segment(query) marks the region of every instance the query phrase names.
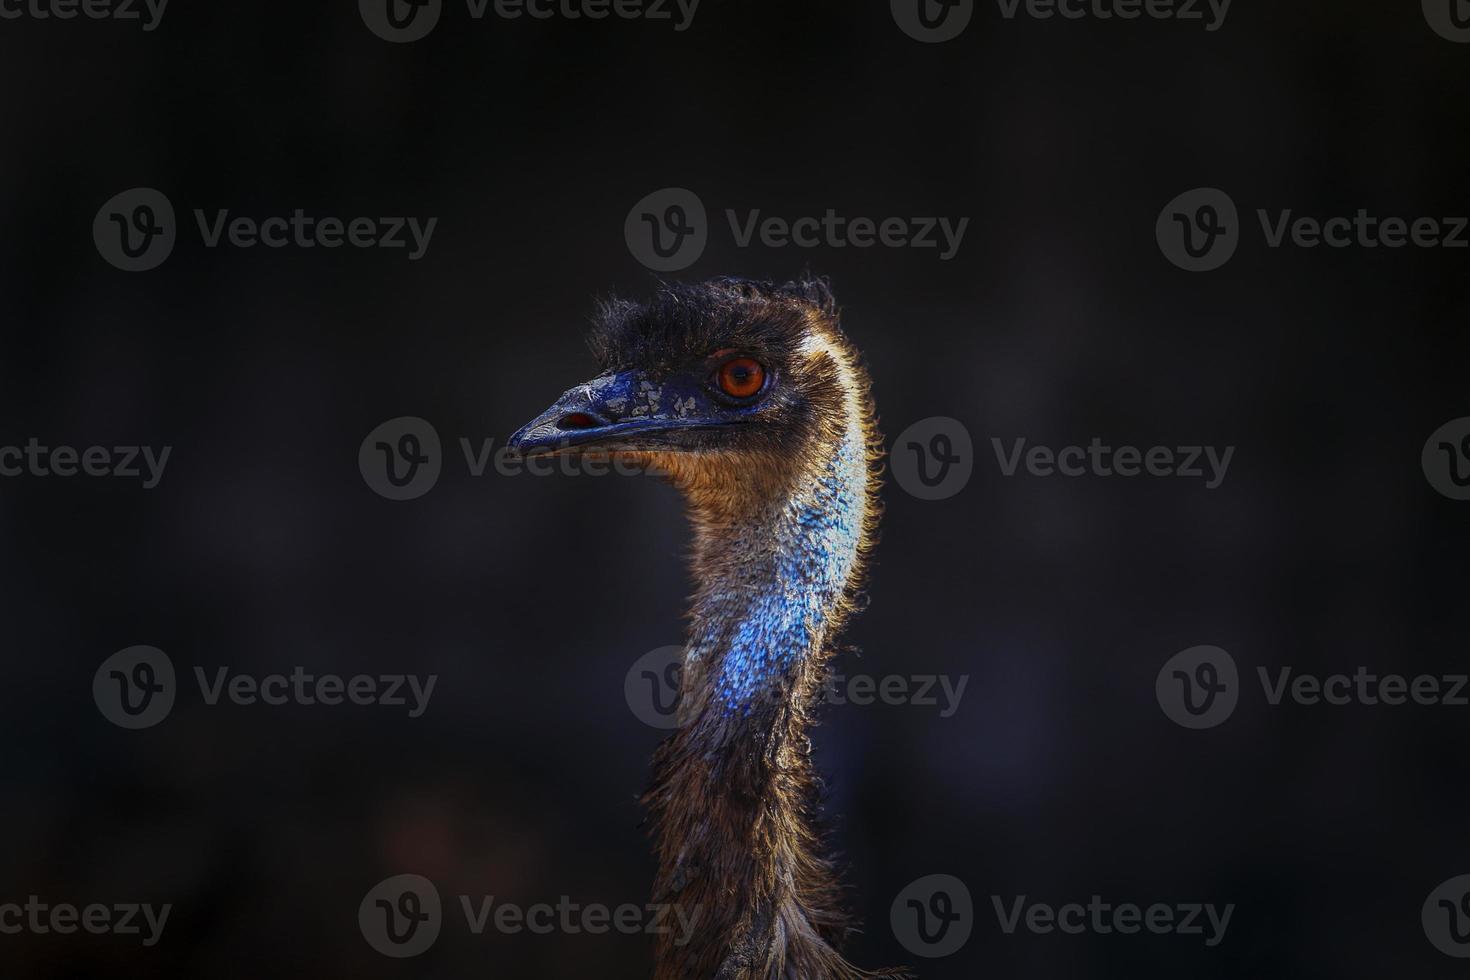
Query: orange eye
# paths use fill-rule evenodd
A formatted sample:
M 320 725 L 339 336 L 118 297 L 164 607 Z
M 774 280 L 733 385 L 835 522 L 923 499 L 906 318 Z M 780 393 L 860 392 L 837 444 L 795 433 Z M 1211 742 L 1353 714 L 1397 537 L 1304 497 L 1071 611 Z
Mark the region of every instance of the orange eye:
M 717 376 L 720 389 L 727 395 L 742 399 L 752 397 L 761 391 L 765 382 L 765 371 L 761 364 L 753 359 L 741 357 L 725 362 L 719 369 Z

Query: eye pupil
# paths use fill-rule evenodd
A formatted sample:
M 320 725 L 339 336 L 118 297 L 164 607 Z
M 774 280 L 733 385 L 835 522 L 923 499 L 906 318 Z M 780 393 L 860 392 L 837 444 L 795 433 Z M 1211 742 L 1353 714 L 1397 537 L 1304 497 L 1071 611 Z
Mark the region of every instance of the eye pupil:
M 749 398 L 759 393 L 763 387 L 765 378 L 764 368 L 756 361 L 750 358 L 735 358 L 722 365 L 718 373 L 718 383 L 722 391 L 729 396 L 739 398 Z

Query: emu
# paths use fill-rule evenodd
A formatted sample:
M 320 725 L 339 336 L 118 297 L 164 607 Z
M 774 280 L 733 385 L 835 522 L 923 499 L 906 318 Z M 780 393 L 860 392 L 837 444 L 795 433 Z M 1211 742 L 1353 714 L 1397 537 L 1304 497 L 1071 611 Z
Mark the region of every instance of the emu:
M 651 816 L 658 866 L 654 900 L 701 910 L 695 938 L 682 946 L 660 936 L 656 948 L 655 980 L 843 980 L 880 975 L 854 969 L 835 950 L 851 927 L 841 907 L 839 878 L 817 827 L 818 786 L 808 736 L 826 669 L 845 621 L 853 611 L 879 513 L 877 494 L 881 446 L 866 373 L 840 326 L 837 303 L 824 280 L 778 284 L 723 278 L 696 285 L 664 284 L 646 305 L 614 300 L 601 304 L 590 341 L 603 373 L 571 389 L 511 438 L 510 449 L 527 455 L 557 453 L 611 454 L 664 475 L 684 494 L 693 530 L 692 570 L 695 583 L 675 731 L 656 752 L 652 785 L 642 799 Z

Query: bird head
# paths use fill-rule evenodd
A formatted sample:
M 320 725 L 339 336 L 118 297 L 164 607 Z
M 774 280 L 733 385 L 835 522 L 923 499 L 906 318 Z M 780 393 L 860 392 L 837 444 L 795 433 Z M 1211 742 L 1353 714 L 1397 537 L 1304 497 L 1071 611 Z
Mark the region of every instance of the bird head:
M 524 455 L 565 454 L 612 454 L 646 464 L 692 484 L 731 484 L 745 478 L 785 470 L 841 439 L 866 382 L 838 325 L 835 302 L 824 282 L 805 281 L 781 285 L 720 278 L 697 285 L 664 284 L 647 304 L 616 300 L 601 304 L 590 343 L 603 368 L 597 376 L 571 388 L 511 438 L 509 448 Z

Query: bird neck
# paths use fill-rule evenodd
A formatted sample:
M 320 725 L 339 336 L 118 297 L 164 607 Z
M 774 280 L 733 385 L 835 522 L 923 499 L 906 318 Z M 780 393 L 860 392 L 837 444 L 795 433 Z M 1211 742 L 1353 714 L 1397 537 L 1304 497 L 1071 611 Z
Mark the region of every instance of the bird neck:
M 827 452 L 788 475 L 778 499 L 764 502 L 750 514 L 696 514 L 696 569 L 703 573 L 694 606 L 686 663 L 703 681 L 711 709 L 724 719 L 758 724 L 799 691 L 793 683 L 808 665 L 820 658 L 826 636 L 839 624 L 856 567 L 866 521 L 867 473 L 865 433 L 855 423 Z
M 658 978 L 788 976 L 855 977 L 832 947 L 845 930 L 836 878 L 810 822 L 818 787 L 807 735 L 833 641 L 848 612 L 871 519 L 868 415 L 856 403 L 820 450 L 752 482 L 783 490 L 760 501 L 732 486 L 686 486 L 696 532 L 694 563 L 698 584 L 682 683 L 680 727 L 658 752 L 654 784 L 645 800 L 653 812 L 660 862 L 658 898 L 697 910 L 702 924 L 694 941 L 683 947 L 660 941 Z

